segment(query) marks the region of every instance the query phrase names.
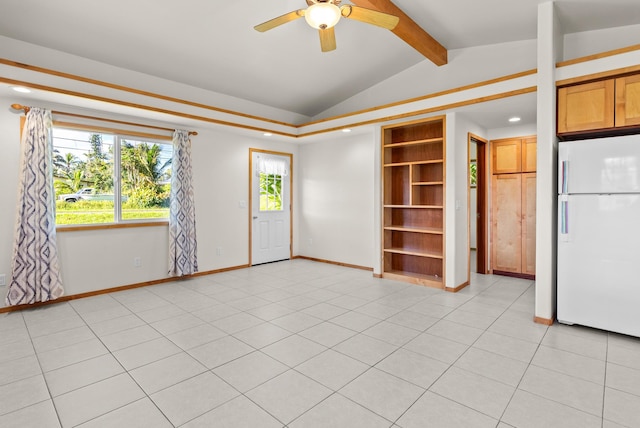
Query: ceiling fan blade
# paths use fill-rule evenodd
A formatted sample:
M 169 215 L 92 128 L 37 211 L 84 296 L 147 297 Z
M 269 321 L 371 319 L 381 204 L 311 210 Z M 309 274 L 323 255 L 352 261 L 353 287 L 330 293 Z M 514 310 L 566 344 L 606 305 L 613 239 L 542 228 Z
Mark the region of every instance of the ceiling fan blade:
M 353 19 L 370 24 L 372 24 L 386 29 L 393 30 L 399 22 L 399 18 L 393 15 L 353 5 L 344 5 L 340 7 L 342 16 L 346 18 Z
M 320 29 L 319 32 L 322 52 L 326 52 L 331 51 L 336 49 L 336 41 L 334 27 L 324 29 Z
M 264 32 L 286 23 L 290 22 L 299 18 L 303 17 L 306 10 L 302 9 L 300 10 L 293 11 L 283 15 L 260 24 L 255 26 L 254 29 L 260 32 Z

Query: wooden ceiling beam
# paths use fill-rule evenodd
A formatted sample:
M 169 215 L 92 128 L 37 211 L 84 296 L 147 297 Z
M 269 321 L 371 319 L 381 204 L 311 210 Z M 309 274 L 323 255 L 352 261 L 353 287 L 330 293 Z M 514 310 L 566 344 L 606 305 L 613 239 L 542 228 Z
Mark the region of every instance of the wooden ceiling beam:
M 448 60 L 447 49 L 443 46 L 393 3 L 389 0 L 351 0 L 351 2 L 357 6 L 368 8 L 396 16 L 400 18 L 398 25 L 391 31 L 435 64 L 439 66 L 447 64 Z

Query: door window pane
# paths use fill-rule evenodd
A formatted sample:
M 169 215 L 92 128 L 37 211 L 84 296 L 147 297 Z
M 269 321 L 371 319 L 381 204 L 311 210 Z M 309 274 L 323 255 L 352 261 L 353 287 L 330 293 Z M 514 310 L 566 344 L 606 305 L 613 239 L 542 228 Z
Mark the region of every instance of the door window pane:
M 282 204 L 282 195 L 283 175 L 260 173 L 260 211 L 280 211 L 283 209 Z

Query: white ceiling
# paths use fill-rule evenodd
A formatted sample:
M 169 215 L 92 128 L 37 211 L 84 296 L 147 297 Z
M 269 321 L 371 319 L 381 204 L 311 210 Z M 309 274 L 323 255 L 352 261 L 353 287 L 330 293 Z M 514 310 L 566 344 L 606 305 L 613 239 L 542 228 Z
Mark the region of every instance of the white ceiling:
M 336 27 L 337 50 L 321 54 L 317 32 L 300 19 L 264 33 L 253 31 L 254 25 L 293 10 L 306 8 L 305 0 L 188 0 L 113 0 L 101 2 L 21 0 L 3 3 L 0 15 L 0 35 L 77 55 L 83 57 L 312 117 L 366 89 L 424 60 L 422 56 L 389 31 L 344 18 Z M 393 0 L 399 7 L 449 50 L 512 41 L 534 39 L 536 35 L 537 5 L 547 0 L 461 0 L 433 1 Z M 565 33 L 575 32 L 640 23 L 640 0 L 557 0 L 556 4 Z

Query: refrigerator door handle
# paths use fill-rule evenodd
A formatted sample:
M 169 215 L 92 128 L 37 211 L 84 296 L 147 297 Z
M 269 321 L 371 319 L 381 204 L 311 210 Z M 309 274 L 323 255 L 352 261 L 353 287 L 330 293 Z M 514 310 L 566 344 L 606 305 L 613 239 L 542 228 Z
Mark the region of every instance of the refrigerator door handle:
M 561 166 L 562 170 L 561 177 L 561 192 L 559 193 L 566 194 L 568 193 L 568 187 L 569 161 L 567 160 L 563 160 Z
M 568 211 L 569 207 L 568 202 L 568 195 L 562 195 L 560 199 L 561 208 L 560 211 L 560 240 L 564 242 L 569 241 L 569 224 Z

